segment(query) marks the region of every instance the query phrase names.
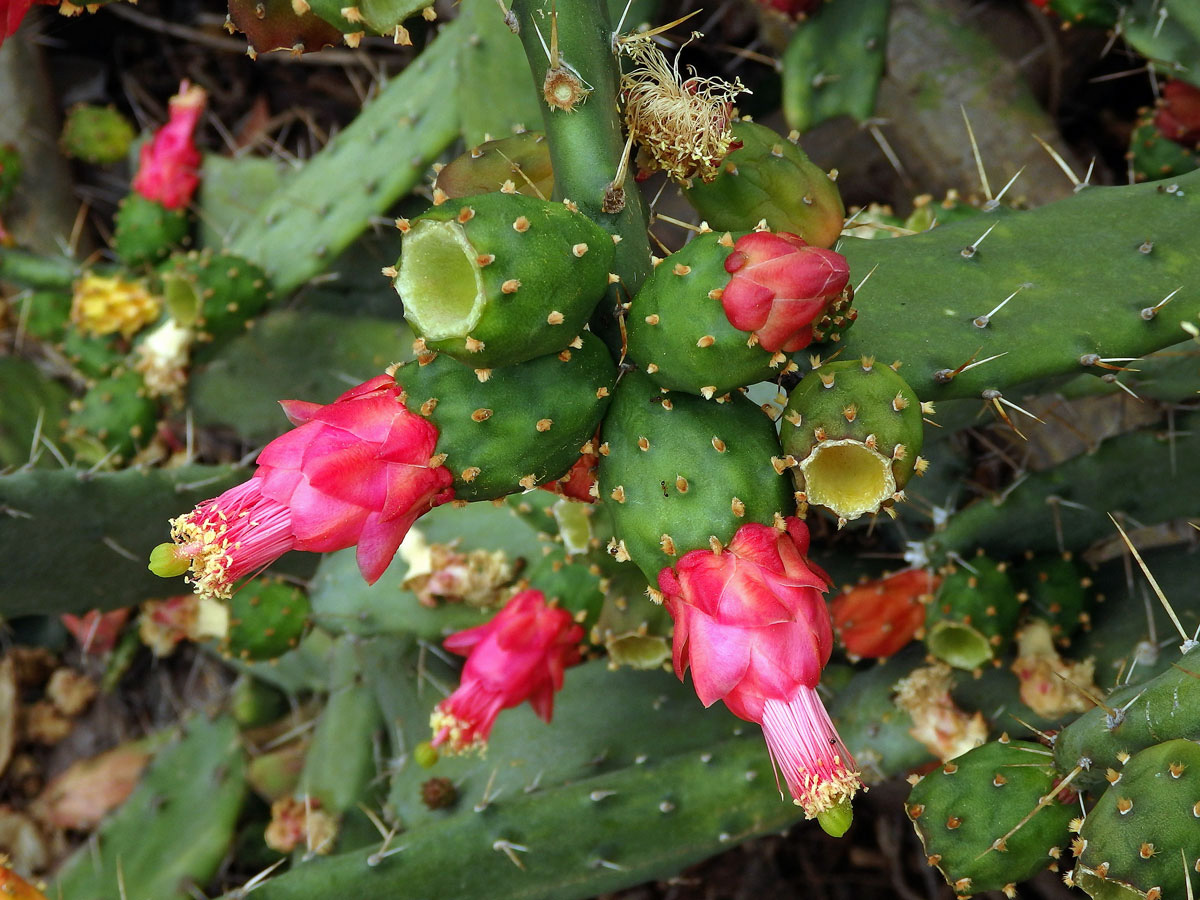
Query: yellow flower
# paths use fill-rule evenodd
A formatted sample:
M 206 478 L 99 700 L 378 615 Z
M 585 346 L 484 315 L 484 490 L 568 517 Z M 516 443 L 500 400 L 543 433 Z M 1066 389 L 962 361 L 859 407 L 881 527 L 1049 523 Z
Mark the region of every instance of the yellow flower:
M 127 339 L 159 317 L 161 309 L 161 299 L 149 292 L 143 283 L 87 273 L 75 283 L 71 312 L 71 322 L 83 333 L 101 336 L 119 332 Z

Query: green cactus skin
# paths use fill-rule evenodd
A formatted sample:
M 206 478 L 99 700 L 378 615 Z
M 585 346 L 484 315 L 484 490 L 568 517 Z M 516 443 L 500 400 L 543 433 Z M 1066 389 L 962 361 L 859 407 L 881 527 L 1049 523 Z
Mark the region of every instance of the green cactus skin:
M 798 135 L 794 134 L 785 139 L 770 128 L 745 120 L 732 124 L 734 139 L 743 145 L 727 156 L 717 177 L 710 183 L 695 180 L 684 196 L 713 230 L 748 231 L 764 220 L 770 230 L 797 234 L 810 244 L 824 248 L 832 247 L 840 235 L 845 212 L 836 184 L 819 167 L 812 163 L 798 144 Z
M 261 680 L 248 675 L 242 675 L 234 684 L 230 693 L 230 713 L 241 728 L 253 728 L 274 722 L 288 712 L 287 698 L 275 687 Z
M 389 36 L 395 39 L 403 21 L 429 4 L 426 0 L 363 0 L 343 6 L 340 0 L 311 0 L 311 12 L 343 33 L 346 44 L 355 48 L 364 33 Z
M 116 465 L 129 459 L 136 450 L 148 443 L 154 432 L 159 405 L 148 396 L 140 374 L 132 370 L 116 370 L 112 375 L 95 382 L 79 400 L 72 402 L 64 437 L 75 450 L 77 461 L 87 464 L 95 464 L 106 458 Z
M 0 357 L 0 382 L 4 387 L 4 401 L 0 406 L 0 471 L 23 466 L 40 457 L 43 464 L 59 465 L 40 442 L 35 446 L 35 435 L 40 434 L 53 443 L 59 441 L 59 420 L 66 415 L 70 395 L 64 386 L 48 377 L 31 361 L 15 356 Z
M 744 523 L 771 523 L 776 516 L 793 515 L 794 503 L 784 471 L 773 423 L 758 407 L 737 392 L 720 404 L 687 394 L 661 391 L 648 377 L 632 371 L 623 377 L 602 430 L 598 474 L 599 495 L 610 511 L 616 536 L 611 547 L 619 562 L 628 556 L 642 571 L 651 585 L 656 585 L 658 572 L 688 551 L 711 547 L 710 538 L 725 545 Z
M 791 456 L 792 473 L 804 503 L 829 509 L 839 517 L 839 525 L 865 514 L 875 514 L 903 499 L 903 490 L 913 473 L 924 471 L 925 464 L 919 455 L 923 442 L 923 412 L 918 397 L 893 368 L 868 358 L 825 363 L 807 374 L 791 392 L 782 420 L 781 439 L 785 452 Z
M 1009 491 L 990 499 L 980 500 L 951 516 L 946 528 L 927 539 L 924 549 L 931 559 L 944 559 L 948 552 L 966 553 L 982 545 L 998 557 L 1019 556 L 1026 551 L 1082 550 L 1095 541 L 1115 534 L 1106 512 L 1121 513 L 1136 521 L 1152 523 L 1196 514 L 1195 498 L 1187 491 L 1179 491 L 1176 485 L 1200 481 L 1200 439 L 1189 416 L 1178 416 L 1173 437 L 1154 430 L 1135 432 L 1106 440 L 1097 451 L 1085 454 L 1043 472 L 1033 473 Z M 1104 497 L 1104 508 L 1095 507 L 1096 497 Z
M 625 320 L 629 356 L 643 366 L 654 382 L 662 387 L 711 397 L 742 386 L 778 377 L 789 363 L 786 354 L 766 352 L 751 334 L 736 328 L 728 321 L 719 296 L 731 279 L 723 264 L 735 245 L 732 234 L 705 233 L 698 236 L 680 250 L 660 261 L 637 295 Z
M 507 182 L 511 182 L 519 193 L 529 196 L 549 197 L 553 194 L 554 181 L 548 146 L 544 132 L 524 131 L 506 138 L 480 143 L 453 160 L 439 171 L 435 184 L 451 198 L 462 198 L 501 190 Z
M 207 249 L 174 256 L 159 270 L 168 312 L 179 326 L 196 328 L 201 341 L 221 342 L 245 330 L 247 323 L 263 309 L 272 297 L 267 285 L 267 276 L 258 266 L 227 251 L 214 252 Z
M 1113 691 L 1105 700 L 1105 707 L 1098 707 L 1081 716 L 1058 734 L 1054 747 L 1055 761 L 1060 771 L 1066 772 L 1087 761 L 1087 767 L 1076 779 L 1084 787 L 1102 786 L 1106 769 L 1120 770 L 1121 759 L 1162 741 L 1179 738 L 1193 740 L 1200 738 L 1200 647 L 1193 647 L 1166 671 L 1147 682 Z
M 468 147 L 511 133 L 517 127 L 536 128 L 541 122 L 540 96 L 522 74 L 526 66 L 522 42 L 491 0 L 467 0 L 459 5 L 459 14 L 469 35 L 460 45 L 458 65 L 459 74 L 455 99 L 462 121 L 462 137 Z M 512 177 L 520 190 L 523 179 L 518 175 Z M 551 197 L 551 190 L 544 190 L 544 197 Z
M 1195 5 L 1186 0 L 1133 0 L 1121 3 L 1121 28 L 1123 37 L 1139 53 L 1144 56 L 1163 74 L 1174 77 L 1184 74 L 1185 80 L 1195 82 L 1197 67 L 1200 62 L 1200 20 Z
M 81 103 L 74 106 L 67 112 L 60 137 L 59 144 L 65 154 L 88 163 L 103 165 L 119 162 L 125 158 L 135 137 L 134 128 L 127 118 L 113 106 L 101 106 Z
M 914 232 L 926 231 L 943 224 L 973 217 L 982 212 L 979 208 L 961 200 L 956 190 L 950 190 L 941 201 L 935 201 L 933 197 L 927 194 L 916 197 L 913 202 L 914 206 L 913 212 L 905 219 L 903 225 L 905 229 Z
M 1044 9 L 1060 17 L 1064 29 L 1073 25 L 1080 25 L 1104 28 L 1109 28 L 1116 24 L 1122 6 L 1116 0 L 1049 0 Z
M 171 250 L 186 243 L 189 231 L 189 225 L 185 209 L 170 210 L 157 201 L 147 199 L 134 191 L 120 201 L 115 220 L 113 249 L 122 263 L 132 268 L 156 263 L 166 257 Z
M 402 226 L 404 239 L 394 284 L 404 304 L 406 319 L 428 349 L 442 352 L 474 368 L 509 366 L 562 350 L 578 334 L 606 290 L 614 252 L 611 236 L 582 214 L 563 205 L 513 193 L 498 192 L 444 202 Z
M 222 650 L 242 660 L 255 661 L 275 659 L 297 646 L 310 625 L 310 604 L 304 590 L 279 578 L 257 578 L 244 583 L 234 592 L 230 601 L 228 634 L 222 644 Z
M 20 182 L 23 169 L 21 157 L 15 147 L 9 144 L 2 144 L 0 148 L 0 208 L 6 206 L 14 194 Z
M 1152 181 L 1169 178 L 1195 170 L 1199 165 L 1196 152 L 1172 141 L 1162 135 L 1155 126 L 1152 114 L 1140 119 L 1130 138 L 1130 148 L 1127 156 L 1137 181 Z
M 619 563 L 607 553 L 602 553 L 596 564 L 603 573 L 603 605 L 588 635 L 592 643 L 605 648 L 610 667 L 629 667 L 635 669 L 655 669 L 670 663 L 672 652 L 672 619 L 664 606 L 651 601 L 646 593 L 647 583 L 642 573 L 635 567 Z
M 83 334 L 73 327 L 68 327 L 62 340 L 58 345 L 58 349 L 71 364 L 75 371 L 86 379 L 102 379 L 108 377 L 126 359 L 120 339 L 116 336 L 96 337 Z
M 539 357 L 524 364 L 492 370 L 473 370 L 445 356 L 404 364 L 395 371 L 396 380 L 404 389 L 407 408 L 428 418 L 438 429 L 438 452 L 446 454 L 445 464 L 454 475 L 455 496 L 463 500 L 492 499 L 526 490 L 560 477 L 574 464 L 604 415 L 615 380 L 615 368 L 603 343 L 586 331 L 571 346 L 556 355 Z
M 48 290 L 37 290 L 29 293 L 16 304 L 16 316 L 23 332 L 43 341 L 54 342 L 60 341 L 66 336 L 73 296 L 67 292 Z
M 1110 785 L 1086 817 L 1079 835 L 1082 848 L 1070 880 L 1096 900 L 1150 900 L 1190 896 L 1195 873 L 1200 873 L 1200 811 L 1200 746 L 1193 740 L 1174 739 L 1143 749 L 1117 770 L 1110 770 Z
M 614 356 L 620 355 L 622 343 L 616 315 L 617 306 L 636 295 L 650 270 L 650 248 L 646 225 L 647 214 L 640 190 L 616 181 L 618 172 L 625 172 L 625 137 L 616 98 L 620 75 L 619 64 L 610 44 L 614 28 L 604 4 L 590 0 L 514 0 L 513 9 L 537 94 L 543 98 L 549 63 L 541 38 L 547 35 L 546 24 L 555 18 L 560 65 L 590 89 L 570 111 L 540 103 L 555 176 L 555 199 L 571 199 L 582 212 L 606 230 L 622 239 L 616 248 L 613 270 L 620 278 L 592 320 L 592 329 L 607 343 Z M 624 25 L 634 25 L 635 17 Z
M 370 217 L 383 214 L 398 198 L 410 192 L 430 164 L 458 135 L 459 126 L 454 104 L 446 102 L 447 85 L 453 83 L 456 48 L 466 35 L 456 23 L 450 23 L 415 61 L 390 81 L 353 121 L 252 213 L 244 217 L 231 238 L 227 249 L 265 269 L 276 294 L 284 295 L 326 269 L 335 257 L 367 228 Z
M 1094 602 L 1091 579 L 1081 565 L 1075 562 L 1071 553 L 1036 557 L 1030 552 L 1014 572 L 1014 579 L 1018 587 L 1028 595 L 1031 611 L 1048 622 L 1056 639 L 1065 642 L 1089 621 L 1089 615 Z
M 857 763 L 866 784 L 875 784 L 894 776 L 905 774 L 935 760 L 929 749 L 912 736 L 913 721 L 908 713 L 896 706 L 894 685 L 924 663 L 924 654 L 920 647 L 914 646 L 905 649 L 881 664 L 856 672 L 846 685 L 837 691 L 829 707 L 829 711 L 839 733 Z
M 97 842 L 80 847 L 60 869 L 47 895 L 69 897 L 73 900 L 111 900 L 122 895 L 160 900 L 186 900 L 192 896 L 186 885 L 206 883 L 215 873 L 228 851 L 245 794 L 243 753 L 235 723 L 227 716 L 208 722 L 202 714 L 186 722 L 183 739 L 160 752 L 126 803 L 99 828 Z
M 875 272 L 855 298 L 860 317 L 843 342 L 845 357 L 875 354 L 885 347 L 904 346 L 904 377 L 922 400 L 979 397 L 987 390 L 1005 390 L 1027 381 L 1087 372 L 1103 375 L 1109 371 L 1086 363 L 1093 357 L 1137 357 L 1178 342 L 1181 322 L 1200 317 L 1200 296 L 1184 298 L 1182 292 L 1147 318 L 1142 315 L 1182 284 L 1200 282 L 1200 260 L 1184 236 L 1200 232 L 1200 173 L 1190 173 L 1170 182 L 1116 187 L 1087 187 L 1068 199 L 1025 212 L 1011 212 L 1001 207 L 974 218 L 944 225 L 920 234 L 880 241 L 844 238 L 839 248 L 854 272 Z M 1097 221 L 1113 223 L 1099 233 L 1088 225 Z M 1020 287 L 1020 292 L 998 311 L 995 307 Z M 984 328 L 974 322 L 989 315 Z
M 90 473 L 82 470 L 22 471 L 0 477 L 0 507 L 9 513 L 0 517 L 0 546 L 23 548 L 20 554 L 12 554 L 0 571 L 0 590 L 6 618 L 41 613 L 81 612 L 94 608 L 107 610 L 163 595 L 163 581 L 146 569 L 145 558 L 150 548 L 161 541 L 165 522 L 182 511 L 230 487 L 243 478 L 228 466 L 188 466 L 172 469 L 130 469 L 113 473 Z
M 980 552 L 969 561 L 947 567 L 942 584 L 933 602 L 928 608 L 925 643 L 934 656 L 957 668 L 971 670 L 1003 655 L 1014 635 L 1020 610 L 1020 601 L 1004 562 L 994 562 Z
M 577 555 L 569 556 L 559 548 L 554 548 L 531 567 L 526 576 L 530 587 L 541 591 L 546 599 L 570 611 L 587 632 L 597 620 L 605 600 L 600 570 L 584 556 Z
M 502 713 L 491 738 L 488 756 L 445 759 L 428 771 L 409 764 L 403 783 L 404 807 L 393 801 L 409 828 L 385 846 L 316 861 L 263 884 L 254 892 L 266 900 L 332 895 L 399 896 L 427 890 L 446 900 L 472 900 L 484 896 L 505 900 L 578 900 L 652 879 L 671 876 L 688 864 L 752 836 L 785 828 L 801 813 L 770 788 L 770 764 L 758 734 L 721 738 L 702 724 L 716 718 L 725 735 L 740 724 L 715 710 L 701 712 L 687 688 L 663 673 L 606 672 L 601 663 L 568 671 L 551 727 L 534 721 L 532 712 L 524 707 Z M 428 811 L 420 802 L 419 785 L 433 774 L 451 778 L 459 788 L 460 800 L 453 810 Z M 580 680 L 584 702 L 571 705 L 567 695 Z M 621 718 L 621 728 L 614 732 L 598 725 Z M 452 775 L 451 764 L 467 769 L 463 777 Z M 612 708 L 613 716 L 602 716 L 597 707 Z
M 1069 838 L 1068 824 L 1078 808 L 1072 803 L 1053 798 L 1017 830 L 1012 830 L 1055 789 L 1055 772 L 1046 749 L 1039 744 L 1017 741 L 986 743 L 953 759 L 915 785 L 904 807 L 921 840 L 931 865 L 936 865 L 958 897 L 967 897 L 988 890 L 1004 890 L 1011 897 L 1014 883 L 1028 879 L 1058 860 Z
M 884 69 L 890 7 L 890 0 L 870 0 L 859 4 L 828 3 L 796 30 L 783 55 L 783 110 L 789 126 L 803 133 L 828 119 L 847 114 L 861 121 L 872 115 L 879 83 Z

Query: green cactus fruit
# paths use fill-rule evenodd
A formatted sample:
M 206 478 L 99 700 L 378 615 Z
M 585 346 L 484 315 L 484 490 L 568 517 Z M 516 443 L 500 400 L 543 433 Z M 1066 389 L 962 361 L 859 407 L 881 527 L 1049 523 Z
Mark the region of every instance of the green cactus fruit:
M 26 296 L 17 307 L 18 320 L 25 333 L 44 341 L 55 342 L 62 341 L 66 336 L 72 302 L 72 294 L 59 291 L 34 291 Z
M 1192 897 L 1200 864 L 1200 745 L 1192 740 L 1173 739 L 1142 750 L 1117 770 L 1109 770 L 1110 785 L 1086 817 L 1078 836 L 1076 866 L 1070 877 L 1072 882 L 1096 900 L 1151 900 Z
M 183 245 L 187 241 L 189 228 L 185 209 L 170 210 L 157 201 L 148 199 L 135 192 L 131 192 L 120 202 L 115 219 L 115 228 L 113 238 L 113 248 L 121 262 L 130 267 L 137 267 L 155 263 L 166 257 L 173 248 Z
M 828 248 L 833 246 L 841 232 L 845 209 L 834 181 L 808 158 L 798 144 L 798 133 L 794 132 L 786 139 L 770 128 L 747 120 L 732 124 L 734 140 L 742 145 L 726 156 L 715 179 L 707 184 L 697 178 L 685 193 L 686 198 L 713 229 L 745 232 L 764 220 L 769 230 L 795 233 L 812 245 Z
M 933 655 L 954 667 L 971 670 L 1001 656 L 1013 639 L 1019 615 L 1021 601 L 1007 571 L 1007 564 L 994 562 L 980 552 L 973 559 L 946 566 L 941 587 L 928 609 L 925 644 Z
M 248 674 L 243 674 L 234 684 L 230 694 L 230 713 L 241 728 L 251 728 L 266 725 L 277 720 L 288 712 L 287 698 L 278 688 Z
M 1015 883 L 1030 878 L 1058 860 L 1069 837 L 1068 824 L 1078 808 L 1056 791 L 1056 774 L 1048 751 L 1039 744 L 1002 740 L 981 745 L 949 761 L 915 785 L 904 807 L 920 838 L 931 865 L 936 866 L 959 897 L 967 897 L 984 891 L 1001 890 L 1013 898 Z
M 689 551 L 727 543 L 744 523 L 771 523 L 776 516 L 792 515 L 794 506 L 773 424 L 761 410 L 738 392 L 718 403 L 687 394 L 666 392 L 641 373 L 631 372 L 622 377 L 601 434 L 598 492 L 611 513 L 615 534 L 609 548 L 619 562 L 631 558 L 653 586 L 661 569 Z
M 0 208 L 4 207 L 12 198 L 20 181 L 23 169 L 21 157 L 15 147 L 9 144 L 0 144 Z
M 1087 25 L 1102 28 L 1110 28 L 1115 25 L 1122 10 L 1122 4 L 1115 0 L 1035 0 L 1036 4 L 1060 17 L 1063 29 L 1075 25 Z
M 980 209 L 962 200 L 956 190 L 950 189 L 941 201 L 935 201 L 932 195 L 926 194 L 913 198 L 914 209 L 904 221 L 903 228 L 913 232 L 925 231 L 942 224 L 972 217 L 980 213 Z
M 434 185 L 451 198 L 460 198 L 500 191 L 508 181 L 523 195 L 545 198 L 553 195 L 554 181 L 548 145 L 544 133 L 527 131 L 499 140 L 485 141 L 454 159 L 439 171 Z
M 79 103 L 67 112 L 60 138 L 60 146 L 66 155 L 93 164 L 110 164 L 119 162 L 126 157 L 135 136 L 135 131 L 129 120 L 114 107 Z
M 567 202 L 559 204 L 513 193 L 499 192 L 443 202 L 410 222 L 399 220 L 404 240 L 393 283 L 403 302 L 406 319 L 427 348 L 440 351 L 476 368 L 512 365 L 564 349 L 583 326 L 607 288 L 615 250 L 611 236 Z
M 1200 166 L 1196 151 L 1183 146 L 1169 139 L 1158 130 L 1152 112 L 1147 112 L 1139 121 L 1130 138 L 1130 146 L 1127 156 L 1135 181 L 1155 181 L 1191 172 Z
M 69 445 L 75 450 L 77 462 L 90 465 L 107 459 L 115 465 L 128 461 L 136 450 L 146 445 L 154 433 L 158 409 L 157 405 L 147 394 L 141 376 L 133 370 L 116 369 L 113 374 L 94 383 L 82 397 L 72 402 L 64 437 Z
M 252 318 L 263 310 L 272 297 L 265 272 L 255 264 L 227 251 L 214 252 L 207 249 L 174 255 L 162 268 L 163 291 L 168 311 L 178 325 L 197 329 L 200 340 L 217 343 L 243 332 Z
M 638 362 L 658 385 L 711 397 L 742 386 L 774 378 L 792 367 L 785 354 L 765 351 L 752 335 L 731 325 L 719 297 L 731 278 L 724 265 L 735 244 L 729 233 L 708 233 L 699 235 L 680 250 L 660 262 L 639 291 L 627 316 L 626 327 L 629 357 Z
M 615 367 L 602 341 L 585 331 L 558 354 L 539 357 L 517 366 L 474 370 L 442 355 L 429 354 L 398 368 L 394 377 L 404 389 L 407 408 L 428 418 L 439 430 L 437 450 L 454 476 L 455 494 L 461 500 L 493 499 L 532 488 L 561 476 L 578 460 L 582 447 L 589 443 L 606 409 L 616 376 Z
M 1058 734 L 1054 748 L 1056 762 L 1061 772 L 1069 771 L 1077 765 L 1085 765 L 1085 770 L 1076 779 L 1084 787 L 1101 786 L 1107 770 L 1117 771 L 1129 756 L 1157 743 L 1178 738 L 1193 740 L 1200 738 L 1200 647 L 1191 642 L 1185 655 L 1164 672 L 1147 682 L 1118 689 L 1107 696 L 1103 704 L 1082 715 Z
M 230 601 L 229 629 L 221 648 L 237 659 L 256 661 L 275 659 L 297 646 L 310 625 L 310 604 L 304 590 L 279 578 L 258 578 L 246 582 L 235 591 Z
M 1023 562 L 1014 572 L 1014 579 L 1019 588 L 1028 595 L 1031 611 L 1049 623 L 1053 636 L 1060 641 L 1067 640 L 1082 627 L 1087 627 L 1093 599 L 1092 580 L 1068 551 L 1058 555 L 1034 556 L 1031 551 Z
M 791 393 L 783 418 L 781 438 L 785 452 L 791 456 L 793 478 L 805 504 L 827 508 L 839 517 L 839 525 L 863 515 L 887 511 L 891 515 L 894 504 L 903 498 L 903 490 L 913 473 L 922 474 L 927 464 L 919 455 L 923 441 L 923 406 L 915 394 L 893 368 L 865 357 L 858 361 L 824 363 L 804 377 Z

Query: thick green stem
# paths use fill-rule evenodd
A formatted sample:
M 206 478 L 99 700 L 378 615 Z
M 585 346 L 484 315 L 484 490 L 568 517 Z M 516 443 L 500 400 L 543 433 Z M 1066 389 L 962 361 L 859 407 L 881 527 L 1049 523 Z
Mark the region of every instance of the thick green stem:
M 613 31 L 603 0 L 514 0 L 513 7 L 542 108 L 555 178 L 556 197 L 571 199 L 578 208 L 619 239 L 614 267 L 622 282 L 613 299 L 628 300 L 634 295 L 651 268 L 644 204 L 631 176 L 615 184 L 626 147 L 617 102 L 620 69 L 612 48 Z M 591 325 L 613 349 L 620 349 L 614 305 L 603 304 Z M 561 76 L 557 90 L 550 92 L 572 109 L 553 107 L 545 100 L 548 70 L 553 69 L 547 48 L 556 48 Z

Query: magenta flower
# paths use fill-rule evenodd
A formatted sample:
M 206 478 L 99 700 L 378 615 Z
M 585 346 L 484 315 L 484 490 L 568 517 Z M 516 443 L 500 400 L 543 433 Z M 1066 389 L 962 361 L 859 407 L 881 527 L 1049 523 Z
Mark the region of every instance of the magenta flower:
M 198 171 L 202 158 L 194 143 L 193 136 L 199 119 L 206 105 L 207 95 L 201 87 L 190 85 L 186 80 L 181 83 L 179 93 L 169 100 L 169 119 L 141 149 L 138 170 L 131 185 L 137 193 L 172 210 L 182 208 L 189 203 L 199 182 Z
M 721 299 L 727 318 L 734 327 L 754 334 L 762 348 L 770 352 L 793 352 L 804 348 L 813 340 L 812 326 L 845 288 L 849 277 L 849 267 L 846 258 L 834 251 L 812 246 L 792 233 L 753 232 L 738 239 L 725 262 L 725 270 L 733 276 L 723 290 Z
M 517 594 L 487 623 L 452 635 L 443 642 L 447 649 L 467 657 L 459 688 L 435 707 L 431 719 L 434 746 L 456 753 L 484 747 L 499 711 L 517 706 L 528 699 L 539 717 L 548 722 L 552 719 L 554 693 L 562 687 L 565 669 L 581 661 L 578 643 L 583 639 L 583 630 L 565 609 L 548 605 L 539 590 L 526 590 Z
M 805 558 L 810 535 L 802 521 L 789 516 L 785 531 L 761 524 L 744 524 L 721 554 L 706 549 L 690 551 L 658 574 L 665 605 L 675 621 L 673 652 L 675 671 L 681 679 L 689 666 L 697 694 L 706 707 L 721 699 L 737 717 L 761 724 L 772 759 L 784 777 L 792 797 L 810 819 L 846 805 L 860 784 L 853 760 L 833 726 L 815 689 L 832 649 L 833 637 L 829 614 L 822 596 L 829 582 L 824 573 Z
M 433 456 L 439 432 L 425 419 L 408 411 L 399 397 L 401 391 L 390 375 L 380 375 L 350 390 L 328 405 L 291 400 L 280 403 L 296 428 L 269 443 L 259 455 L 255 477 L 171 521 L 174 544 L 160 545 L 151 556 L 151 570 L 165 576 L 182 574 L 189 568 L 197 593 L 227 598 L 235 582 L 264 568 L 288 550 L 330 552 L 357 545 L 358 567 L 368 583 L 374 583 L 389 565 L 410 526 L 422 514 L 453 497 L 451 473 Z

